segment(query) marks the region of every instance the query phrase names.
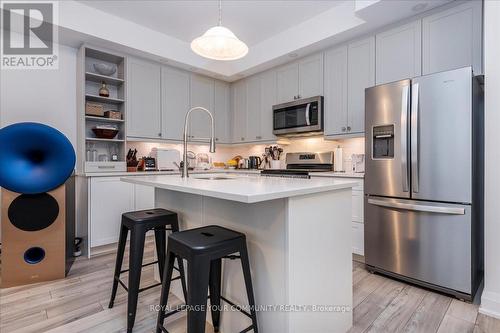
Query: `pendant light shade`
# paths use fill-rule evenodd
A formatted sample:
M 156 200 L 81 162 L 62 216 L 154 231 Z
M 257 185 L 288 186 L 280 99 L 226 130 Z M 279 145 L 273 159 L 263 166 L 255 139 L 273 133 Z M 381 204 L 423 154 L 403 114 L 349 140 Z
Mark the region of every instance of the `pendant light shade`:
M 191 43 L 191 49 L 197 54 L 203 57 L 215 60 L 234 60 L 242 58 L 248 53 L 248 49 L 247 45 L 236 37 L 232 31 L 221 25 L 221 3 L 219 0 L 219 25 L 209 29 L 201 36 L 195 39 Z

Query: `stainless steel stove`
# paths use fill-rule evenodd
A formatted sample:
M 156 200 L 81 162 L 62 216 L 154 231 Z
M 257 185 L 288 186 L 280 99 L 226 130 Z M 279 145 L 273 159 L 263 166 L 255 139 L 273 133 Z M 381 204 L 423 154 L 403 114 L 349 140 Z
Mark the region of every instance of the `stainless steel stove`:
M 286 169 L 267 169 L 261 171 L 261 175 L 274 177 L 295 178 L 310 178 L 310 173 L 315 172 L 327 172 L 333 170 L 334 153 L 332 152 L 313 153 L 309 152 L 303 152 L 299 153 L 286 153 Z

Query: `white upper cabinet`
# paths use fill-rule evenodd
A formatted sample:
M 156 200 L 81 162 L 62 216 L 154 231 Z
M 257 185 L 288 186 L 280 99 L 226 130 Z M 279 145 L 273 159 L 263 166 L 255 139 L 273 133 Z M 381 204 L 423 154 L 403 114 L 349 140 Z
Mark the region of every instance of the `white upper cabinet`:
M 347 92 L 348 80 L 347 67 L 348 61 L 347 46 L 342 46 L 325 52 L 325 70 L 324 103 L 324 135 L 345 135 L 347 130 Z
M 190 109 L 190 73 L 168 67 L 162 67 L 162 136 L 164 139 L 177 140 L 182 140 L 185 114 Z
M 375 37 L 371 37 L 352 43 L 348 44 L 348 120 L 346 129 L 348 133 L 364 133 L 365 102 L 365 88 L 371 87 L 375 85 Z
M 216 138 L 216 141 L 222 143 L 230 143 L 231 139 L 230 134 L 230 87 L 228 83 L 216 80 L 214 84 L 215 84 L 215 106 L 214 110 L 215 114 Z
M 260 136 L 259 140 L 268 141 L 276 139 L 276 138 L 273 134 L 273 115 L 272 106 L 276 104 L 276 73 L 273 69 L 265 72 L 260 75 L 260 87 L 261 91 L 260 96 L 261 107 L 260 122 Z
M 288 65 L 278 68 L 276 72 L 277 78 L 276 87 L 277 103 L 283 103 L 292 101 L 298 98 L 299 70 L 297 63 L 293 63 Z
M 261 80 L 259 75 L 253 76 L 244 80 L 246 83 L 246 126 L 246 137 L 245 141 L 256 141 L 261 140 L 261 84 Z
M 276 103 L 282 103 L 289 102 L 297 99 L 306 98 L 319 95 L 323 95 L 323 54 L 321 53 L 306 57 L 295 62 L 276 69 Z
M 323 61 L 323 53 L 320 53 L 301 59 L 298 64 L 299 68 L 299 77 L 298 98 L 306 98 L 321 95 L 323 95 L 323 78 L 324 74 Z
M 468 1 L 457 6 L 424 18 L 422 21 L 422 32 L 423 44 L 422 48 L 423 66 L 423 75 L 468 66 L 472 66 L 475 74 L 482 74 L 482 1 Z
M 247 130 L 246 121 L 246 115 L 247 99 L 246 92 L 247 94 L 246 80 L 241 80 L 231 85 L 232 114 L 232 133 L 233 143 L 238 143 L 245 142 L 247 137 L 246 128 Z
M 129 57 L 127 61 L 128 73 L 128 85 L 127 89 L 128 101 L 128 105 L 126 114 L 127 120 L 127 136 L 142 138 L 161 138 L 161 88 L 160 65 L 135 58 Z
M 421 75 L 421 21 L 420 20 L 400 26 L 376 35 L 376 83 L 377 85 L 414 77 Z
M 190 91 L 191 95 L 191 107 L 201 106 L 207 109 L 214 114 L 214 80 L 210 78 L 194 74 L 191 74 L 191 87 Z M 201 138 L 209 138 L 211 129 L 209 115 L 198 110 L 193 112 L 190 117 L 190 132 L 189 134 L 192 139 Z

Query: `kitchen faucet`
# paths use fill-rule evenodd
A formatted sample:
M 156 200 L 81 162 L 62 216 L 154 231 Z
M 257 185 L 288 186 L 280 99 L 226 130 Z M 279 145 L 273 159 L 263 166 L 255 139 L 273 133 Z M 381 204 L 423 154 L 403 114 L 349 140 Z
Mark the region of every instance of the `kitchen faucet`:
M 187 159 L 188 147 L 187 149 L 188 135 L 188 128 L 189 118 L 192 111 L 197 110 L 204 111 L 209 115 L 211 123 L 211 137 L 209 138 L 210 148 L 210 153 L 215 153 L 215 129 L 214 118 L 212 114 L 208 109 L 201 107 L 197 106 L 192 108 L 186 113 L 185 120 L 184 128 L 183 143 L 183 160 L 182 164 L 181 177 L 184 178 L 189 177 L 188 170 Z

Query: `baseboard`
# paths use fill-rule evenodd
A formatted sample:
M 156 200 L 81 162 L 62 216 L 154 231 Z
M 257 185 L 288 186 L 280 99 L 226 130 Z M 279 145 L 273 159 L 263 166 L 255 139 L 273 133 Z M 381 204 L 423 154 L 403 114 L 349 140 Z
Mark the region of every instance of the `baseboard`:
M 500 293 L 493 292 L 487 291 L 483 291 L 483 293 L 481 299 L 481 304 L 479 310 L 480 313 L 493 317 L 500 319 Z

